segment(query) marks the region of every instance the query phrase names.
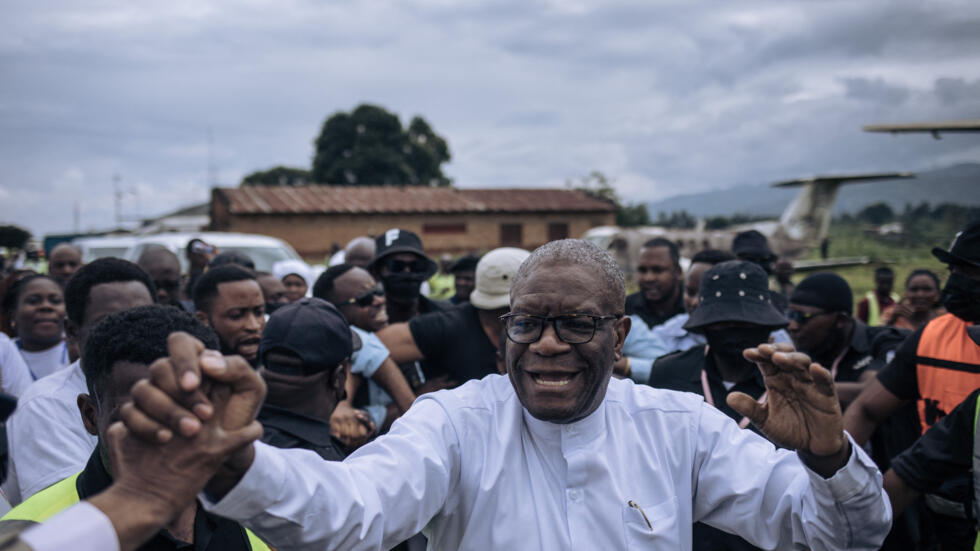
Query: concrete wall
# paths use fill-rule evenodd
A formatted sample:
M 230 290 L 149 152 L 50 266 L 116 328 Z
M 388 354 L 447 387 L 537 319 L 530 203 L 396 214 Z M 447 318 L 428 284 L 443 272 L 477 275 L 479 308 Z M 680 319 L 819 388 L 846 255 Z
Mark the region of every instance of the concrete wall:
M 601 225 L 612 225 L 615 221 L 614 213 L 478 214 L 336 215 L 330 214 L 302 215 L 230 215 L 221 200 L 212 202 L 212 226 L 213 230 L 263 234 L 286 240 L 309 262 L 322 262 L 334 243 L 344 246 L 351 238 L 363 235 L 378 235 L 391 228 L 401 228 L 416 232 L 422 239 L 427 253 L 431 255 L 446 252 L 453 254 L 475 251 L 480 252 L 501 246 L 501 224 L 521 224 L 523 232 L 521 246 L 530 250 L 547 242 L 549 224 L 568 224 L 568 237 L 580 237 L 590 228 Z

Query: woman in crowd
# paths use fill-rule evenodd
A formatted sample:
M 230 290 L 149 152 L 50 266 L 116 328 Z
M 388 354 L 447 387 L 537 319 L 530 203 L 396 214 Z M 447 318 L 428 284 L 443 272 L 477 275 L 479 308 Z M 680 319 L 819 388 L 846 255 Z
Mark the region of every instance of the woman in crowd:
M 284 260 L 275 263 L 273 267 L 273 273 L 275 277 L 281 280 L 286 289 L 286 296 L 290 303 L 295 302 L 306 296 L 310 287 L 309 283 L 312 278 L 312 272 L 309 266 L 303 262 L 298 260 Z
M 14 341 L 30 371 L 32 379 L 36 380 L 52 373 L 70 364 L 68 350 L 64 338 L 65 308 L 62 287 L 53 279 L 44 275 L 33 275 L 24 278 L 9 288 L 3 300 L 3 309 L 12 321 L 16 337 Z
M 885 325 L 912 330 L 919 329 L 929 321 L 946 312 L 940 304 L 940 283 L 937 275 L 929 269 L 915 269 L 906 280 L 904 297 L 897 303 L 886 308 L 882 315 Z
M 2 282 L 0 282 L 0 301 L 5 304 L 4 299 L 7 295 L 9 289 L 15 285 L 20 280 L 37 273 L 33 270 L 13 270 L 3 278 Z M 16 338 L 16 332 L 14 331 L 11 317 L 12 313 L 7 311 L 6 306 L 0 309 L 0 331 L 12 338 Z

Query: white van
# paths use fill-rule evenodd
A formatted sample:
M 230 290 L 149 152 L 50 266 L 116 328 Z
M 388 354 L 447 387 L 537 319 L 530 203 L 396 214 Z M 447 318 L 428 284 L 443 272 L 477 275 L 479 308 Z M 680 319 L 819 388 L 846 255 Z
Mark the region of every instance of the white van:
M 112 257 L 123 258 L 127 250 L 133 245 L 136 240 L 135 236 L 124 235 L 120 236 L 90 237 L 80 237 L 72 240 L 71 244 L 76 246 L 82 251 L 82 259 L 84 263 L 88 263 L 99 258 L 106 257 Z
M 219 232 L 181 232 L 179 233 L 162 233 L 136 237 L 122 258 L 135 262 L 148 247 L 162 246 L 177 254 L 182 266 L 182 271 L 187 272 L 188 266 L 185 251 L 188 243 L 196 238 L 217 247 L 218 252 L 240 252 L 246 254 L 254 261 L 256 270 L 271 272 L 274 264 L 282 260 L 303 260 L 291 246 L 279 239 L 263 235 Z

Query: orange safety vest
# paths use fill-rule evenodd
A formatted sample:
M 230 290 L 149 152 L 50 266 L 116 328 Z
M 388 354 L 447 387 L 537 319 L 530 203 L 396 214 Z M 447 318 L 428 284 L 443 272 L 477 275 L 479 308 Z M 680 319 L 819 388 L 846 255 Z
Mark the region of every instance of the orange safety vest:
M 974 390 L 980 386 L 980 346 L 970 338 L 966 328 L 971 324 L 951 314 L 946 314 L 929 322 L 922 332 L 917 350 L 916 364 L 918 388 L 919 392 L 918 409 L 923 432 L 963 401 Z

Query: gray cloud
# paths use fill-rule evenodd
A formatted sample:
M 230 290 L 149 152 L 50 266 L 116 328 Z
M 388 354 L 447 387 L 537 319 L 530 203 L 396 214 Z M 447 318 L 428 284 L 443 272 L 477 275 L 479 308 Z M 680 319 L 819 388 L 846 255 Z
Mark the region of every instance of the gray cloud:
M 20 223 L 39 233 L 70 230 L 72 204 L 81 201 L 83 228 L 112 225 L 112 176 L 119 173 L 124 186 L 140 192 L 125 201 L 126 213 L 154 214 L 207 198 L 208 128 L 214 137 L 211 153 L 222 185 L 234 185 L 245 173 L 277 164 L 309 165 L 314 137 L 328 114 L 367 102 L 382 104 L 407 119 L 419 113 L 449 140 L 454 159 L 446 169 L 459 186 L 557 186 L 597 168 L 615 178 L 624 197 L 642 202 L 675 194 L 840 170 L 913 169 L 980 157 L 977 136 L 951 136 L 940 141 L 914 136 L 894 137 L 861 133 L 861 124 L 974 117 L 980 107 L 980 8 L 972 2 L 747 2 L 734 5 L 696 2 L 492 1 L 453 3 L 430 0 L 402 3 L 284 1 L 278 3 L 181 1 L 144 5 L 105 1 L 82 5 L 65 1 L 2 5 L 0 15 L 0 220 Z

